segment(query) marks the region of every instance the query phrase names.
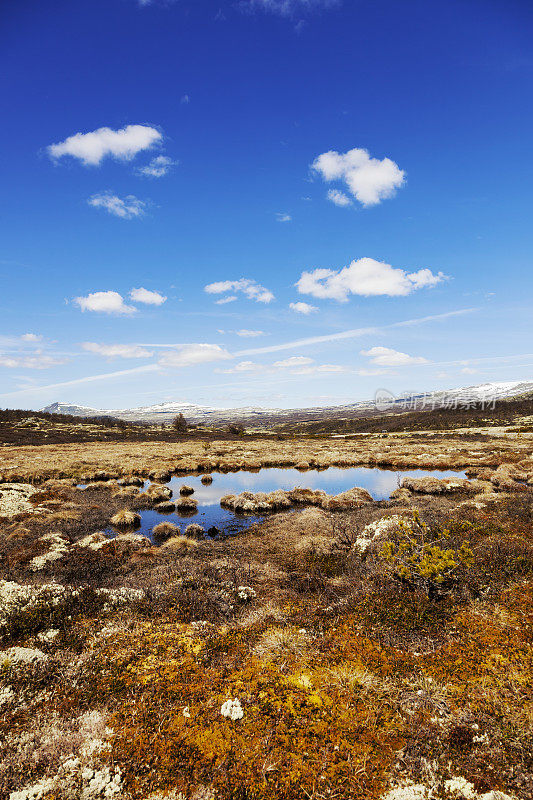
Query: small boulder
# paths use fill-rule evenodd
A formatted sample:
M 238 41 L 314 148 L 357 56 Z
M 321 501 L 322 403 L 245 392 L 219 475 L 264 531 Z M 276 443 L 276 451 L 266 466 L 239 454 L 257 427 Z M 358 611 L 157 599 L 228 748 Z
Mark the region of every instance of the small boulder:
M 181 496 L 188 496 L 193 494 L 194 492 L 194 488 L 190 486 L 186 485 L 182 485 L 179 491 Z

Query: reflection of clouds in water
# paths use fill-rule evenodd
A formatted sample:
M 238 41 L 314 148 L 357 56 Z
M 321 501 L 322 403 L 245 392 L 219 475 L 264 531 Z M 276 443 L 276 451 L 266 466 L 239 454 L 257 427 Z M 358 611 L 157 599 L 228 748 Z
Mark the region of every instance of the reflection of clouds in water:
M 419 469 L 402 471 L 388 470 L 366 467 L 344 468 L 331 467 L 321 471 L 311 470 L 301 472 L 295 469 L 265 468 L 258 472 L 213 473 L 213 484 L 203 485 L 199 476 L 190 476 L 173 478 L 170 484 L 176 499 L 179 495 L 179 487 L 185 483 L 189 484 L 195 488 L 194 496 L 200 508 L 217 507 L 222 496 L 229 494 L 239 494 L 244 491 L 257 492 L 269 492 L 279 489 L 289 490 L 299 486 L 314 489 L 320 489 L 330 494 L 337 494 L 357 486 L 366 489 L 377 500 L 388 498 L 398 485 L 398 475 L 400 480 L 406 477 L 423 477 L 429 475 L 437 478 L 448 477 L 464 477 L 464 473 L 451 471 L 432 471 Z
M 326 470 L 311 470 L 301 472 L 295 469 L 267 468 L 257 472 L 212 473 L 213 484 L 203 485 L 199 475 L 193 475 L 174 477 L 168 485 L 173 491 L 173 500 L 179 499 L 179 488 L 185 484 L 194 487 L 193 499 L 198 502 L 198 511 L 186 516 L 175 513 L 161 514 L 152 509 L 141 511 L 141 526 L 137 532 L 150 537 L 153 526 L 166 519 L 179 525 L 183 533 L 188 524 L 195 522 L 207 529 L 213 525 L 228 533 L 237 533 L 263 517 L 254 515 L 238 515 L 220 507 L 220 498 L 227 494 L 238 494 L 244 491 L 259 492 L 269 492 L 279 489 L 292 489 L 298 486 L 324 490 L 329 494 L 337 494 L 357 486 L 367 489 L 376 500 L 387 499 L 397 487 L 397 478 L 432 476 L 436 478 L 451 477 L 465 477 L 464 472 L 416 470 L 397 471 L 366 467 L 345 468 L 331 467 Z

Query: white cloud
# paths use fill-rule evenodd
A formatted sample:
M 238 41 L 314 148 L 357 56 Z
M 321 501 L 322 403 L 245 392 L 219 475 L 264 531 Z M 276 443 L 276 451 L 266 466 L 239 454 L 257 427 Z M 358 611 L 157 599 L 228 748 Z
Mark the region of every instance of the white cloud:
M 144 304 L 160 306 L 166 301 L 167 297 L 156 291 L 151 291 L 141 287 L 132 289 L 130 293 L 130 299 L 135 302 L 139 302 Z
M 349 295 L 376 296 L 380 295 L 397 296 L 405 296 L 418 289 L 426 287 L 431 288 L 447 278 L 441 271 L 436 275 L 426 268 L 411 273 L 364 256 L 338 271 L 327 269 L 316 269 L 310 272 L 304 271 L 296 284 L 299 292 L 319 298 L 329 298 L 344 302 L 348 300 Z
M 222 305 L 234 302 L 238 299 L 236 295 L 231 295 L 226 297 L 225 297 L 215 301 L 215 304 L 220 305 Z
M 109 358 L 146 358 L 151 357 L 153 353 L 138 345 L 116 344 L 109 345 L 92 342 L 83 342 L 81 348 L 89 352 Z
M 223 370 L 219 369 L 215 370 L 216 372 L 224 374 L 232 374 L 246 372 L 250 372 L 265 371 L 266 368 L 265 365 L 250 361 L 243 361 L 238 363 L 232 368 Z
M 310 12 L 331 8 L 339 4 L 340 0 L 243 0 L 240 5 L 242 9 L 251 11 L 260 10 L 270 13 L 277 14 L 281 16 L 290 17 L 298 13 L 312 13 Z
M 479 371 L 475 369 L 470 367 L 464 367 L 461 369 L 461 373 L 466 374 L 475 374 Z
M 190 98 L 188 94 L 183 94 L 180 100 L 181 104 L 189 104 L 190 102 Z
M 262 336 L 266 335 L 264 331 L 258 330 L 243 329 L 234 332 L 240 337 L 251 338 Z
M 204 291 L 211 294 L 220 294 L 231 291 L 236 292 L 241 292 L 247 297 L 257 302 L 270 303 L 274 298 L 273 293 L 253 280 L 242 278 L 235 281 L 229 280 L 216 282 L 209 284 L 204 287 Z M 220 304 L 232 301 L 234 296 L 231 294 L 231 300 L 227 297 L 217 302 Z
M 123 314 L 127 315 L 135 313 L 137 309 L 135 307 L 126 305 L 122 296 L 117 291 L 107 291 L 91 293 L 84 297 L 83 296 L 74 298 L 74 302 L 80 307 L 82 311 L 90 311 L 115 314 Z
M 313 359 L 308 357 L 298 356 L 295 356 L 282 360 L 274 362 L 272 366 L 278 368 L 284 368 L 299 367 L 308 365 L 313 363 Z
M 397 189 L 405 183 L 405 172 L 399 168 L 397 164 L 389 158 L 379 159 L 371 157 L 367 150 L 362 148 L 354 148 L 343 154 L 336 151 L 329 151 L 319 155 L 311 165 L 311 169 L 320 174 L 327 183 L 336 180 L 343 181 L 352 195 L 365 207 L 375 205 L 395 194 Z M 328 195 L 330 200 L 336 201 Z
M 162 367 L 185 367 L 205 363 L 223 360 L 231 359 L 232 355 L 226 350 L 218 345 L 203 343 L 188 344 L 180 345 L 165 354 L 160 358 L 159 363 Z
M 343 192 L 339 190 L 335 189 L 330 189 L 327 194 L 327 197 L 331 202 L 340 207 L 345 207 L 353 205 L 352 200 Z
M 431 362 L 422 357 L 415 357 L 407 354 L 387 347 L 376 346 L 368 350 L 364 350 L 360 351 L 361 354 L 371 359 L 371 363 L 381 366 L 388 367 L 393 367 L 417 364 L 427 364 Z
M 58 159 L 64 156 L 70 156 L 78 159 L 88 166 L 99 165 L 104 158 L 108 156 L 120 160 L 131 160 L 137 153 L 151 148 L 156 144 L 162 141 L 162 133 L 155 128 L 145 125 L 129 125 L 119 130 L 113 130 L 108 127 L 103 127 L 91 132 L 72 135 L 62 142 L 50 145 L 47 149 L 51 158 Z
M 143 216 L 146 203 L 131 195 L 121 198 L 109 192 L 105 192 L 93 195 L 86 202 L 91 206 L 97 208 L 102 208 L 110 214 L 123 219 L 131 219 Z
M 35 355 L 16 357 L 0 355 L 0 366 L 11 368 L 46 369 L 66 363 L 68 359 L 58 358 L 38 352 Z
M 290 303 L 288 307 L 297 313 L 307 315 L 318 311 L 317 307 L 307 303 L 300 301 L 298 302 Z
M 286 213 L 278 212 L 276 214 L 276 218 L 278 222 L 284 223 L 292 221 L 292 216 Z
M 137 168 L 137 174 L 142 176 L 159 178 L 165 176 L 169 172 L 171 168 L 179 163 L 164 155 L 154 157 L 147 165 Z
M 36 343 L 41 341 L 43 337 L 41 335 L 37 335 L 32 333 L 27 333 L 21 336 L 22 341 L 33 343 Z
M 390 370 L 386 369 L 371 369 L 361 368 L 356 371 L 359 376 L 371 376 L 388 375 L 393 374 Z
M 342 365 L 330 364 L 322 364 L 298 369 L 291 374 L 298 375 L 310 375 L 324 373 L 342 373 L 352 371 L 347 367 Z

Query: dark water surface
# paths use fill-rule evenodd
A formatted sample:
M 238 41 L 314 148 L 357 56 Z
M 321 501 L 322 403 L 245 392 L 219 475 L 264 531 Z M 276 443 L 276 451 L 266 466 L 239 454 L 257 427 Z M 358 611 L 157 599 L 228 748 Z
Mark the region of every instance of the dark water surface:
M 234 534 L 246 529 L 254 522 L 264 519 L 265 515 L 239 514 L 220 507 L 220 500 L 224 495 L 245 492 L 269 492 L 279 489 L 289 490 L 298 487 L 323 490 L 332 496 L 357 486 L 366 489 L 375 500 L 387 500 L 404 477 L 465 478 L 464 472 L 414 469 L 415 470 L 396 471 L 363 467 L 339 468 L 331 467 L 324 470 L 309 470 L 302 472 L 292 468 L 264 468 L 257 472 L 242 471 L 227 473 L 210 472 L 213 482 L 208 485 L 202 485 L 200 475 L 176 476 L 167 484 L 173 491 L 172 501 L 176 501 L 180 496 L 179 490 L 183 484 L 195 488 L 192 496 L 198 503 L 197 512 L 185 515 L 177 512 L 163 514 L 151 509 L 141 511 L 141 527 L 136 531 L 152 539 L 152 528 L 165 519 L 180 526 L 182 533 L 190 523 L 200 524 L 206 529 L 215 527 L 225 534 Z M 116 532 L 111 528 L 108 533 L 115 536 Z

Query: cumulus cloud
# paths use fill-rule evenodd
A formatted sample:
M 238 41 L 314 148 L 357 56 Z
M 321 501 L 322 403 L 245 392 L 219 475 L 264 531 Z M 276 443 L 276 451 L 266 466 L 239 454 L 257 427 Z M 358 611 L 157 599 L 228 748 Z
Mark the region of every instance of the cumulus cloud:
M 188 344 L 180 345 L 161 356 L 159 364 L 164 367 L 182 367 L 193 366 L 199 364 L 224 360 L 232 358 L 231 354 L 226 350 L 218 345 L 203 343 Z
M 435 274 L 426 268 L 410 273 L 400 268 L 394 268 L 388 264 L 365 257 L 354 261 L 348 266 L 338 271 L 318 268 L 312 271 L 304 271 L 296 284 L 299 292 L 319 298 L 335 299 L 341 302 L 347 302 L 349 295 L 376 296 L 380 295 L 397 296 L 405 296 L 416 290 L 423 288 L 430 288 L 445 280 L 447 276 L 440 272 Z
M 146 203 L 131 195 L 121 198 L 109 192 L 104 192 L 98 194 L 92 195 L 87 201 L 90 206 L 97 208 L 102 208 L 110 214 L 123 219 L 131 219 L 141 217 L 145 212 Z
M 278 222 L 284 223 L 292 221 L 292 216 L 286 213 L 278 212 L 276 214 L 276 218 Z
M 161 142 L 163 137 L 160 131 L 153 127 L 145 125 L 129 125 L 116 131 L 108 127 L 102 127 L 94 131 L 86 133 L 77 133 L 69 137 L 62 142 L 50 145 L 47 149 L 51 158 L 57 160 L 65 156 L 70 156 L 79 160 L 86 166 L 97 166 L 106 157 L 127 161 L 135 157 L 137 153 L 151 148 L 156 144 Z
M 79 306 L 82 311 L 89 311 L 113 314 L 120 314 L 127 315 L 135 313 L 137 309 L 132 306 L 126 305 L 122 296 L 117 291 L 102 291 L 100 292 L 91 293 L 86 296 L 75 297 L 74 302 Z
M 118 344 L 113 344 L 109 345 L 92 342 L 83 342 L 81 348 L 89 352 L 109 358 L 146 358 L 151 357 L 153 353 L 138 345 Z
M 156 291 L 151 291 L 141 287 L 132 289 L 130 293 L 130 299 L 135 302 L 139 302 L 144 304 L 160 306 L 166 301 L 167 297 Z
M 309 365 L 313 363 L 313 359 L 308 357 L 300 356 L 294 356 L 286 359 L 274 362 L 272 366 L 278 368 L 286 368 L 299 367 Z
M 215 301 L 215 304 L 219 305 L 223 305 L 234 302 L 238 299 L 236 295 L 231 295 L 226 297 L 225 297 Z
M 318 311 L 317 307 L 307 303 L 301 301 L 289 303 L 289 308 L 297 313 L 307 315 Z
M 330 189 L 327 194 L 327 197 L 331 202 L 340 207 L 345 207 L 353 205 L 352 200 L 343 192 L 339 190 L 335 189 Z
M 407 354 L 387 347 L 376 346 L 368 350 L 360 350 L 361 354 L 371 359 L 371 363 L 384 367 L 393 367 L 420 364 L 426 364 L 431 363 L 425 358 L 411 356 Z
M 394 196 L 396 190 L 405 183 L 405 173 L 395 162 L 388 158 L 380 159 L 371 157 L 367 150 L 362 148 L 354 148 L 343 154 L 336 151 L 329 151 L 319 155 L 311 165 L 311 169 L 319 174 L 327 183 L 335 180 L 344 182 L 350 193 L 365 207 L 379 204 L 382 200 Z M 341 196 L 349 200 L 343 192 L 333 193 L 329 192 L 327 197 L 335 203 L 335 197 L 342 199 L 338 205 L 346 205 Z
M 288 17 L 303 13 L 310 13 L 331 8 L 339 4 L 341 0 L 242 0 L 240 6 L 243 10 L 256 11 L 256 10 Z
M 171 168 L 179 163 L 164 155 L 155 157 L 146 165 L 137 169 L 137 174 L 147 177 L 159 178 L 165 176 L 171 169 Z
M 274 294 L 270 291 L 253 280 L 242 278 L 236 281 L 228 280 L 216 282 L 209 284 L 204 287 L 205 292 L 211 294 L 222 294 L 226 292 L 241 292 L 248 298 L 257 302 L 270 303 L 274 298 Z M 231 302 L 236 298 L 233 294 L 216 302 L 221 305 L 224 302 Z

